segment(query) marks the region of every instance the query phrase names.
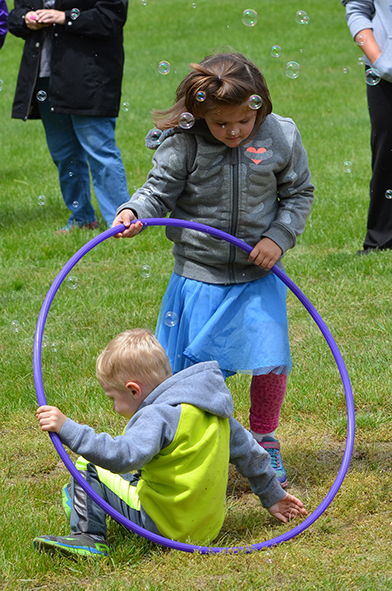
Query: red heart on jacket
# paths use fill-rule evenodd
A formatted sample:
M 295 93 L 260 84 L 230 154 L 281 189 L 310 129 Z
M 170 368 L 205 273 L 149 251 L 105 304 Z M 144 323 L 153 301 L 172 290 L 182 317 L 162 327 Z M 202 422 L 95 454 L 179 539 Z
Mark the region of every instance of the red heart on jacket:
M 266 148 L 263 147 L 261 148 L 250 147 L 245 150 L 248 152 L 249 152 L 257 154 L 261 154 L 267 151 Z M 261 159 L 255 159 L 251 158 L 252 161 L 256 164 L 260 163 L 261 161 Z

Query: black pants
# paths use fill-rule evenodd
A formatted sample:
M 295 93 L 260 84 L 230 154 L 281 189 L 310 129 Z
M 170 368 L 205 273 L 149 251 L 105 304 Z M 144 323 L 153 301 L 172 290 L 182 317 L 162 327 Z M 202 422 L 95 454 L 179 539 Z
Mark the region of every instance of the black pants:
M 367 96 L 371 127 L 372 171 L 372 177 L 370 183 L 370 201 L 368 213 L 367 232 L 364 242 L 364 249 L 372 248 L 387 249 L 392 248 L 392 200 L 388 191 L 392 191 L 392 84 L 382 79 L 376 86 L 367 86 Z

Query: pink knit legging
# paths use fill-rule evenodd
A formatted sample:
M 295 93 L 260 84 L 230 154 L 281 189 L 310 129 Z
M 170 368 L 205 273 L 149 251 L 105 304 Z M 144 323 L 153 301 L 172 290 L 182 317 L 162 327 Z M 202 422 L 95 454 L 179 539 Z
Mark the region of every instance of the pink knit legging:
M 253 376 L 251 383 L 250 395 L 251 401 L 250 415 L 249 419 L 250 425 L 250 429 L 256 433 L 265 434 L 274 431 L 278 425 L 279 421 L 280 411 L 285 395 L 287 383 L 287 375 L 271 373 L 264 375 Z

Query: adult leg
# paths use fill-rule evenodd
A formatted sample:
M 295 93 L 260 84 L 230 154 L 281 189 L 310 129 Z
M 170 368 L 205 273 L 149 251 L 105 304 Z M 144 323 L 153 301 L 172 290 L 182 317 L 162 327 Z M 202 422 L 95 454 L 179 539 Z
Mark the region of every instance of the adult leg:
M 49 98 L 43 101 L 38 101 L 40 114 L 45 130 L 48 147 L 54 162 L 58 169 L 60 186 L 65 205 L 71 212 L 68 223 L 82 226 L 92 223 L 95 219 L 95 213 L 91 204 L 90 181 L 89 168 L 85 151 L 80 144 L 74 131 L 71 116 L 64 114 L 53 113 L 50 108 Z M 35 92 L 42 90 L 48 92 L 49 79 L 42 78 L 37 81 Z
M 127 188 L 126 175 L 120 151 L 115 142 L 115 132 L 116 118 L 109 118 L 78 116 L 72 115 L 73 126 L 76 134 L 87 155 L 93 181 L 94 190 L 103 216 L 108 226 L 110 226 L 116 214 L 116 209 L 130 198 Z
M 376 86 L 367 86 L 367 95 L 371 127 L 372 171 L 372 177 L 370 183 L 370 201 L 368 213 L 367 232 L 364 242 L 364 249 L 387 249 L 392 248 L 392 200 L 387 192 L 392 189 L 392 84 L 382 79 Z

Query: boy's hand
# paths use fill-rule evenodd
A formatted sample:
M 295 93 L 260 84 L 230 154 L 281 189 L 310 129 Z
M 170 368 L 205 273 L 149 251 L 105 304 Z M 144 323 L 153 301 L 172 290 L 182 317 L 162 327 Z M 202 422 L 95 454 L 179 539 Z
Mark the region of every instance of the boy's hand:
M 130 222 L 137 219 L 132 210 L 128 209 L 124 209 L 117 215 L 112 224 L 112 228 L 117 225 L 123 224 L 127 227 L 123 232 L 120 232 L 114 236 L 115 238 L 126 237 L 132 237 L 139 233 L 142 228 L 143 224 L 139 221 L 132 224 Z
M 299 515 L 307 516 L 307 512 L 302 502 L 298 499 L 292 495 L 286 493 L 286 495 L 283 499 L 267 509 L 274 517 L 285 523 Z
M 36 415 L 38 419 L 42 431 L 50 431 L 59 434 L 63 425 L 68 418 L 56 407 L 44 405 L 39 407 Z

